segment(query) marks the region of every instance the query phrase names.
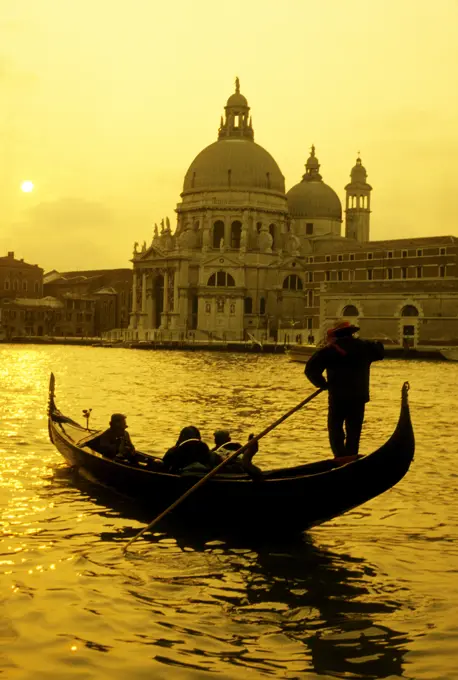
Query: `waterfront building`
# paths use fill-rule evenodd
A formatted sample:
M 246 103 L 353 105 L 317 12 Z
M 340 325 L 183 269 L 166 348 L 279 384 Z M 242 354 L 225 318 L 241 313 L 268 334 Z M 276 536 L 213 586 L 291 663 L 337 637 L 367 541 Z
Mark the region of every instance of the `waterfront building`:
M 109 339 L 142 340 L 168 340 L 189 338 L 199 340 L 240 340 L 249 338 L 293 342 L 304 342 L 322 337 L 328 319 L 320 306 L 323 284 L 354 282 L 374 293 L 373 282 L 384 281 L 384 290 L 405 281 L 399 289 L 408 292 L 410 280 L 418 291 L 424 281 L 456 281 L 456 239 L 450 236 L 404 240 L 370 241 L 371 187 L 367 180 L 367 172 L 359 155 L 350 173 L 350 182 L 345 185 L 345 222 L 343 235 L 343 209 L 337 193 L 324 182 L 315 147 L 311 147 L 302 179 L 286 192 L 284 176 L 274 158 L 254 140 L 254 128 L 248 103 L 237 79 L 235 91 L 227 101 L 216 140 L 198 154 L 187 169 L 173 230 L 168 217 L 155 225 L 151 243 L 135 244 L 133 256 L 132 308 L 128 330 L 119 328 L 108 335 Z
M 2 339 L 7 341 L 27 337 L 94 337 L 96 299 L 87 296 L 75 295 L 66 292 L 63 297 L 59 299 L 52 296 L 46 296 L 42 298 L 17 298 L 4 301 L 1 310 L 1 325 Z
M 13 251 L 9 251 L 6 256 L 0 257 L 0 301 L 19 297 L 38 298 L 43 296 L 43 270 L 38 265 L 26 263 L 23 259 L 16 259 Z
M 44 275 L 44 287 L 45 295 L 53 296 L 59 299 L 74 299 L 76 305 L 79 298 L 83 307 L 85 300 L 94 302 L 93 326 L 91 336 L 98 336 L 115 328 L 128 328 L 131 307 L 132 285 L 132 270 L 127 268 L 119 269 L 93 270 L 59 272 L 54 270 Z

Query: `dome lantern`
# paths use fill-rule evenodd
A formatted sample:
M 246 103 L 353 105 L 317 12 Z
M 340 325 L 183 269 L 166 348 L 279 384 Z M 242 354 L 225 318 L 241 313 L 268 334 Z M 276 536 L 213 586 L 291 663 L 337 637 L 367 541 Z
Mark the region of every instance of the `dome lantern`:
M 225 120 L 221 122 L 218 134 L 218 139 L 233 138 L 241 138 L 254 141 L 254 134 L 251 119 L 249 116 L 250 106 L 249 108 L 247 100 L 240 92 L 240 82 L 238 76 L 235 81 L 235 93 L 228 98 L 225 108 Z
M 310 155 L 305 165 L 306 171 L 303 177 L 303 181 L 321 181 L 322 177 L 319 173 L 320 164 L 318 160 L 315 155 L 315 147 L 316 146 L 312 145 Z

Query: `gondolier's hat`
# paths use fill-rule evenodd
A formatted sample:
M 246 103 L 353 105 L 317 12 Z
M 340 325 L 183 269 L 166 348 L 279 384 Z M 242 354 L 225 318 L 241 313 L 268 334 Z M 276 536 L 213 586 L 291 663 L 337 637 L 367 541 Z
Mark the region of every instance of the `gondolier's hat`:
M 329 339 L 333 338 L 337 338 L 350 336 L 359 331 L 360 328 L 351 324 L 350 322 L 346 321 L 342 321 L 332 328 L 327 331 L 327 336 Z
M 110 420 L 110 424 L 117 423 L 121 422 L 126 420 L 126 415 L 125 415 L 121 413 L 113 413 L 111 416 Z

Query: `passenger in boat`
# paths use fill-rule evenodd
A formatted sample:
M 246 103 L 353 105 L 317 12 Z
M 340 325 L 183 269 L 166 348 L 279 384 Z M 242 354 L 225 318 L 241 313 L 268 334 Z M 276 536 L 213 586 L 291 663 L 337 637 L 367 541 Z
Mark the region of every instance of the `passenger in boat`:
M 222 459 L 218 454 L 210 450 L 207 444 L 202 441 L 200 432 L 195 426 L 188 426 L 182 429 L 175 445 L 166 452 L 162 460 L 166 471 L 172 473 L 177 473 L 185 471 L 208 471 L 220 463 Z
M 85 445 L 100 453 L 104 456 L 111 459 L 119 458 L 128 460 L 133 463 L 136 458 L 136 452 L 127 430 L 126 415 L 114 412 L 111 417 L 108 429 L 93 439 L 85 442 Z
M 228 473 L 239 473 L 247 472 L 253 476 L 258 476 L 262 474 L 262 470 L 252 463 L 252 459 L 259 449 L 257 440 L 243 452 L 241 460 L 237 459 L 229 463 L 223 470 Z M 225 430 L 217 430 L 214 434 L 215 447 L 211 450 L 218 453 L 221 458 L 225 458 L 242 447 L 241 443 L 232 441 L 229 431 Z M 252 440 L 255 434 L 250 434 L 248 441 Z
M 215 451 L 226 444 L 231 443 L 231 436 L 229 430 L 218 430 L 214 432 L 214 446 L 210 451 Z
M 357 456 L 364 417 L 365 405 L 369 400 L 370 367 L 372 362 L 384 359 L 384 348 L 382 342 L 357 339 L 353 335 L 359 331 L 358 327 L 345 321 L 338 324 L 327 332 L 327 344 L 315 352 L 308 361 L 305 368 L 305 375 L 315 387 L 328 390 L 329 400 L 328 423 L 329 442 L 335 457 L 350 456 Z M 323 375 L 325 369 L 327 373 L 327 381 Z

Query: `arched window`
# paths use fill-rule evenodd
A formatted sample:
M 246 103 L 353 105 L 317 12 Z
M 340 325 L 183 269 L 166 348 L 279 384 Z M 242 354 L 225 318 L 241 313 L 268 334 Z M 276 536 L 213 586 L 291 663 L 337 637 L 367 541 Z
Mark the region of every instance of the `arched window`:
M 266 301 L 264 297 L 261 297 L 260 302 L 260 313 L 261 315 L 265 314 L 266 310 Z
M 241 237 L 242 223 L 239 221 L 234 221 L 231 225 L 231 248 L 238 249 L 240 248 Z
M 292 290 L 303 290 L 303 285 L 302 281 L 297 275 L 293 274 L 288 276 L 284 280 L 283 285 L 283 289 Z
M 244 302 L 244 314 L 252 314 L 252 298 L 250 297 L 245 297 Z
M 228 273 L 223 271 L 219 271 L 211 275 L 208 280 L 207 284 L 208 286 L 225 287 L 235 286 L 235 281 L 233 277 Z
M 415 317 L 419 316 L 419 312 L 417 308 L 415 306 L 411 305 L 407 305 L 401 309 L 401 316 L 406 317 Z
M 224 222 L 220 220 L 215 222 L 213 226 L 213 248 L 220 248 L 221 240 L 224 239 Z
M 359 312 L 355 305 L 348 305 L 343 309 L 342 316 L 352 317 L 356 317 L 359 316 Z

